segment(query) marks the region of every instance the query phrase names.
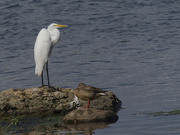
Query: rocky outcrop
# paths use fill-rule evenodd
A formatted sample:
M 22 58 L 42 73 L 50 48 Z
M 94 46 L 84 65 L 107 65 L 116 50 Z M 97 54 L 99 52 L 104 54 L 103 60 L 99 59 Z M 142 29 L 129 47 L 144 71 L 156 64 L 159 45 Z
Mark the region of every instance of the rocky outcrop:
M 61 114 L 66 114 L 74 109 L 78 106 L 83 106 L 87 104 L 87 101 L 83 101 L 81 100 L 77 101 L 74 95 L 74 90 L 70 88 L 58 88 L 60 87 L 54 88 L 50 88 L 44 87 L 42 88 L 38 88 L 18 89 L 11 89 L 0 92 L 0 116 L 9 115 L 29 115 L 27 114 L 34 115 L 42 115 L 58 113 Z M 106 92 L 107 96 L 103 96 L 98 98 L 91 102 L 91 107 L 98 109 L 105 110 L 111 110 L 115 112 L 120 108 L 122 103 L 121 102 L 112 92 Z
M 116 113 L 110 110 L 101 110 L 93 108 L 87 108 L 79 107 L 81 108 L 77 108 L 77 109 L 72 111 L 65 116 L 63 120 L 67 123 L 70 124 L 86 123 L 93 122 L 114 122 L 118 120 L 118 117 Z

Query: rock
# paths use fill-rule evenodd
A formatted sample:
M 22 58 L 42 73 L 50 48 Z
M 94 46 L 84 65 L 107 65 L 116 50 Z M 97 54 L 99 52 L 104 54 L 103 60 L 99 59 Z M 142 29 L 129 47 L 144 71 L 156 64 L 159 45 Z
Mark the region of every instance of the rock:
M 93 108 L 87 108 L 81 107 L 79 108 L 75 110 L 74 110 L 66 115 L 63 120 L 64 121 L 69 124 L 85 123 L 94 122 L 110 122 L 108 123 L 114 122 L 118 120 L 118 117 L 116 113 L 110 110 L 101 110 Z
M 60 87 L 54 88 L 50 88 L 44 87 L 42 88 L 37 88 L 17 89 L 11 89 L 0 92 L 0 116 L 17 115 L 42 115 L 58 113 L 63 115 L 66 114 L 74 109 L 76 105 L 72 107 L 71 106 L 72 100 L 73 102 L 75 98 L 74 94 L 74 90 L 70 88 L 58 88 Z M 91 106 L 98 109 L 107 110 L 111 110 L 115 112 L 120 108 L 122 103 L 121 102 L 112 92 L 106 92 L 108 96 L 103 96 L 98 98 L 91 102 Z M 80 106 L 87 104 L 87 101 L 83 101 L 79 100 Z

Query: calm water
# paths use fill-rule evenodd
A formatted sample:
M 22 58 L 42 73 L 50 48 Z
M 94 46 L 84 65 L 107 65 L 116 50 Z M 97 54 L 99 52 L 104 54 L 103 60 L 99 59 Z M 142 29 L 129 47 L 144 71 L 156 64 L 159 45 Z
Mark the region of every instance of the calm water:
M 118 112 L 119 120 L 115 123 L 108 126 L 107 128 L 94 130 L 95 134 L 115 134 L 127 135 L 131 134 L 136 135 L 142 134 L 149 135 L 179 134 L 180 130 L 180 125 L 179 121 L 180 115 L 149 117 L 140 113 L 148 113 L 162 111 L 171 111 L 180 109 L 180 94 L 179 90 L 180 84 L 180 9 L 180 1 L 174 0 L 116 0 L 112 1 L 104 0 L 92 0 L 86 1 L 80 0 L 76 1 L 68 0 L 43 0 L 45 1 L 32 0 L 22 1 L 5 0 L 0 2 L 0 85 L 0 91 L 11 88 L 24 88 L 40 86 L 41 82 L 40 77 L 34 75 L 34 63 L 33 50 L 36 37 L 40 29 L 47 26 L 53 22 L 69 25 L 69 27 L 61 29 L 61 37 L 60 41 L 53 50 L 49 65 L 50 73 L 50 81 L 53 86 L 76 88 L 78 84 L 82 82 L 114 92 L 123 102 L 123 109 Z

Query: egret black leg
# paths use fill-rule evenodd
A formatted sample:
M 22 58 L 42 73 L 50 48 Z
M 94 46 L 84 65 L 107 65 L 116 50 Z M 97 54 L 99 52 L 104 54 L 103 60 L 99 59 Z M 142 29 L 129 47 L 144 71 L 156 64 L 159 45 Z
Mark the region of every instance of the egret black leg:
M 49 78 L 48 67 L 48 63 L 47 61 L 46 66 L 47 77 L 48 83 L 49 88 L 50 86 Z
M 43 73 L 42 71 L 41 78 L 42 82 L 42 86 L 41 87 L 45 86 L 44 85 L 43 80 Z

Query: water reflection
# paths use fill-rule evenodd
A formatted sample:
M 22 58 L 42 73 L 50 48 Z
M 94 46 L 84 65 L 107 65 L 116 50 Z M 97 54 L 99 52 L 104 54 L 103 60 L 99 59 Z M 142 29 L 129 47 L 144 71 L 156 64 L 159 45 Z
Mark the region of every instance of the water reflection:
M 90 135 L 95 133 L 95 130 L 99 129 L 103 129 L 109 127 L 109 124 L 113 124 L 111 123 L 102 122 L 98 122 L 96 123 L 91 123 L 75 124 L 58 124 L 43 126 L 37 126 L 33 128 L 31 128 L 31 131 L 27 133 L 26 134 L 25 132 L 19 135 L 36 135 L 39 134 L 37 135 L 45 134 L 47 135 L 51 134 L 62 135 L 79 134 L 88 134 Z
M 119 119 L 116 119 L 116 121 L 106 122 L 96 122 L 77 124 L 67 124 L 64 122 L 63 121 L 63 117 L 65 116 L 53 115 L 51 116 L 37 116 L 17 117 L 17 118 L 19 122 L 17 125 L 11 124 L 10 123 L 12 122 L 12 119 L 0 119 L 0 135 L 1 135 L 3 131 L 3 135 L 27 135 L 48 135 L 53 134 L 58 135 L 77 134 L 93 134 L 97 131 L 95 130 L 103 129 L 111 126 L 108 125 L 115 123 Z
M 65 125 L 65 129 L 66 127 L 67 129 L 67 133 L 70 133 L 68 131 L 76 131 L 80 132 L 81 130 L 81 134 L 83 131 L 83 134 L 93 134 L 94 132 L 94 130 L 106 128 L 109 126 L 109 123 L 101 122 L 97 122 L 99 123 L 89 123 L 83 124 Z

